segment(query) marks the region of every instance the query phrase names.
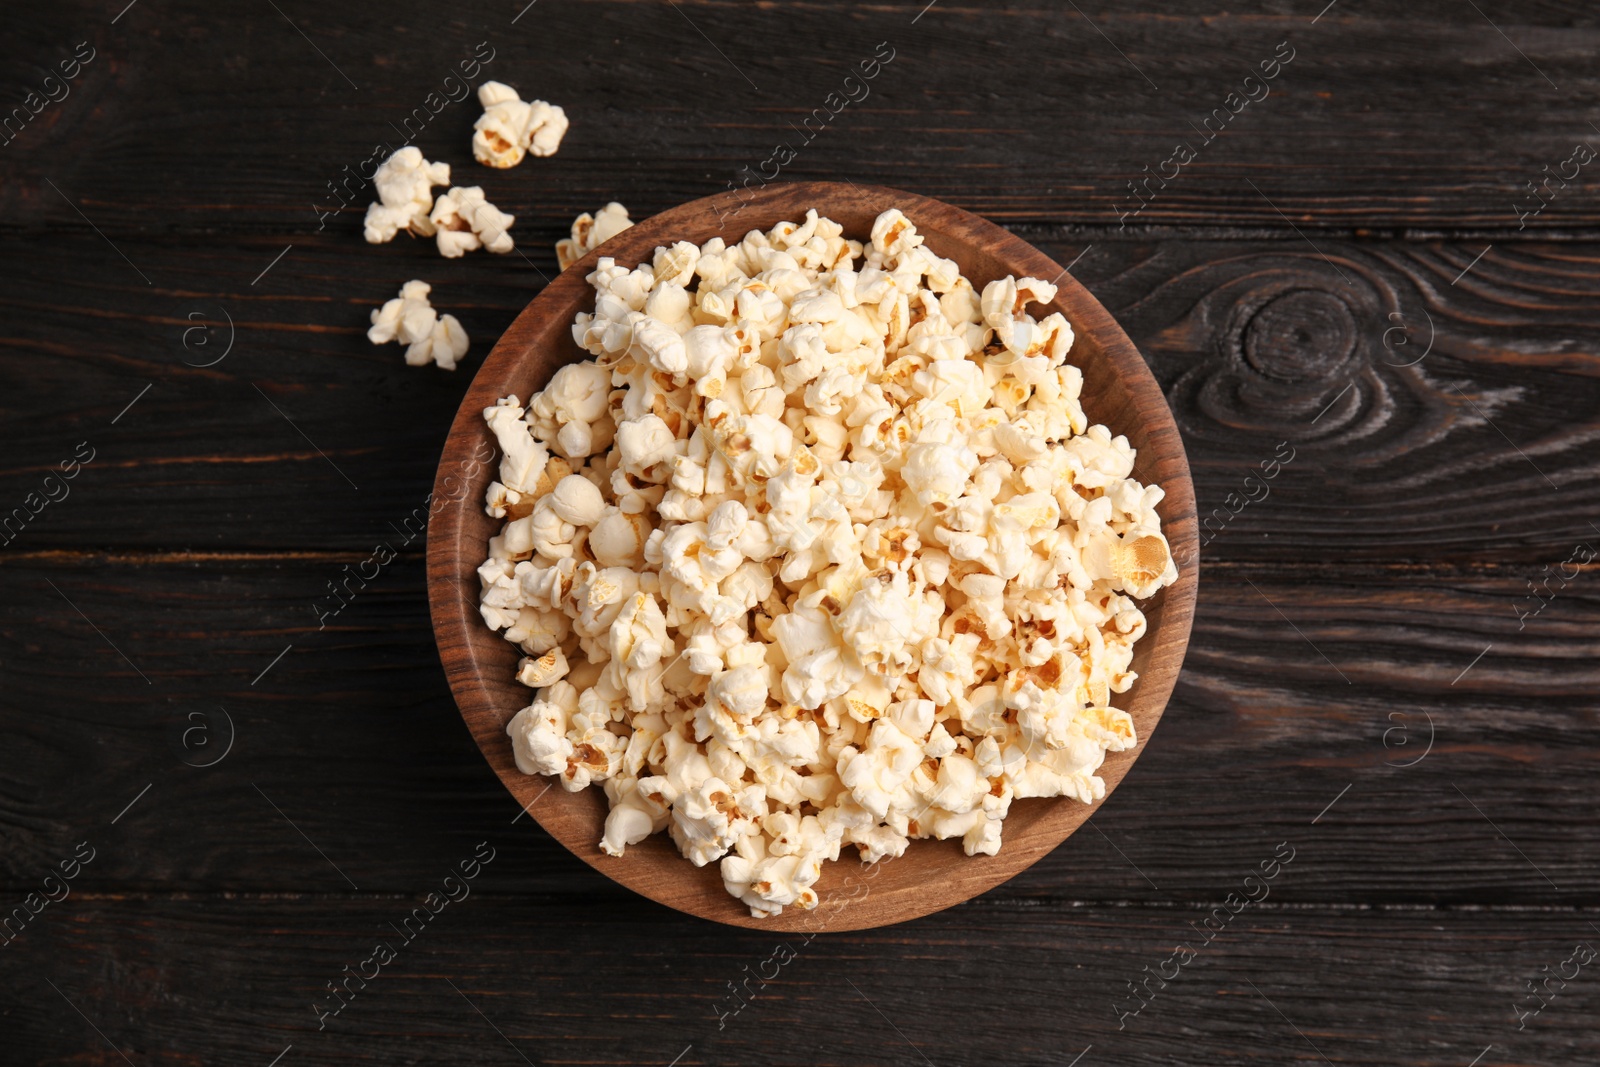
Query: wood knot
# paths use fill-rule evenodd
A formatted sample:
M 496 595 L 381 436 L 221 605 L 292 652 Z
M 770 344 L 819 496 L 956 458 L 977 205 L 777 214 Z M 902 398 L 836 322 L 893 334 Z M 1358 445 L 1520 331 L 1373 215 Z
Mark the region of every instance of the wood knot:
M 1340 376 L 1357 347 L 1358 327 L 1350 307 L 1336 295 L 1322 290 L 1296 288 L 1280 294 L 1261 306 L 1245 323 L 1240 345 L 1246 362 L 1259 373 L 1271 379 L 1287 383 L 1310 382 Z

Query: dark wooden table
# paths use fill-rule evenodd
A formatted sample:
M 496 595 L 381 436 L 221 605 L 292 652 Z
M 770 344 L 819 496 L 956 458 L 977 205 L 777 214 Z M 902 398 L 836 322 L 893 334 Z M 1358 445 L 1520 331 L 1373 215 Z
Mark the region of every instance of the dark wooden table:
M 1600 1059 L 1598 722 L 1600 521 L 1600 15 L 1580 2 L 1269 0 L 1239 9 L 1141 5 L 564 0 L 344 5 L 75 0 L 6 10 L 3 100 L 24 108 L 0 144 L 0 406 L 4 422 L 0 630 L 0 903 L 28 917 L 0 949 L 0 1062 L 7 1064 L 1051 1064 L 1591 1064 Z M 776 179 L 852 179 L 938 196 L 1001 222 L 1066 264 L 1120 320 L 1151 363 L 1183 427 L 1207 529 L 1196 636 L 1167 718 L 1131 777 L 1083 832 L 1017 880 L 961 907 L 902 926 L 790 945 L 689 919 L 615 888 L 518 816 L 468 737 L 442 681 L 425 608 L 420 543 L 397 531 L 426 500 L 444 431 L 483 352 L 556 268 L 551 246 L 577 213 L 619 198 L 640 217 L 755 175 L 781 142 L 795 151 Z M 443 261 L 410 239 L 372 248 L 359 238 L 369 188 L 333 189 L 411 119 L 416 143 L 515 215 L 520 255 Z M 565 106 L 573 124 L 559 155 L 495 173 L 469 160 L 474 103 L 443 103 L 448 76 L 477 51 L 482 72 Z M 475 339 L 463 370 L 414 369 L 363 338 L 368 310 L 421 276 Z M 396 929 L 474 851 L 493 857 L 459 900 L 407 941 Z M 384 541 L 401 551 L 349 606 L 319 625 L 318 598 Z M 383 940 L 397 953 L 335 1016 L 331 990 Z M 1231 912 L 1263 863 L 1289 856 L 1260 901 Z M 844 79 L 881 45 L 894 57 L 864 86 Z

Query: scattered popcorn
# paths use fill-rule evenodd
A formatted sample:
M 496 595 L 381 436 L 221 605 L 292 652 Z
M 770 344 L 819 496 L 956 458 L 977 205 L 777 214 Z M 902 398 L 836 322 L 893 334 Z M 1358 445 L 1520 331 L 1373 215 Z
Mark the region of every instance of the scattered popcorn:
M 449 185 L 450 169 L 447 163 L 429 163 L 417 147 L 407 146 L 398 150 L 377 168 L 373 179 L 380 201 L 369 206 L 365 221 L 365 240 L 370 243 L 388 243 L 401 229 L 422 237 L 433 236 L 435 229 L 430 214 L 433 204 L 432 185 Z
M 518 165 L 528 151 L 543 158 L 556 152 L 568 127 L 568 121 L 562 108 L 539 100 L 528 102 L 521 100 L 516 90 L 500 82 L 490 80 L 478 89 L 479 101 L 486 111 L 475 121 L 472 145 L 475 159 L 486 165 L 502 169 Z
M 589 276 L 595 310 L 577 315 L 572 335 L 594 358 L 561 368 L 527 406 L 509 396 L 483 412 L 504 456 L 485 509 L 505 523 L 480 571 L 482 618 L 525 652 L 517 676 L 537 693 L 507 727 L 523 773 L 555 775 L 570 792 L 600 782 L 611 805 L 600 846 L 609 856 L 663 830 L 697 867 L 718 861 L 725 888 L 759 917 L 817 905 L 822 864 L 852 845 L 866 863 L 902 854 L 911 838 L 960 838 L 968 855 L 996 853 L 1013 798 L 1101 799 L 1103 756 L 1138 743 L 1131 717 L 1110 702 L 1136 682 L 1130 660 L 1147 624 L 1137 604 L 1178 577 L 1156 512 L 1163 490 L 1134 481 L 1130 442 L 1087 420 L 1079 402 L 1083 375 L 1067 361 L 1073 330 L 1060 313 L 1037 320 L 1027 307 L 1053 301 L 1055 287 L 1034 278 L 1001 278 L 978 288 L 930 250 L 901 211 L 884 212 L 862 243 L 814 212 L 735 242 L 675 243 L 633 270 L 602 256 Z M 627 225 L 619 204 L 580 218 L 560 253 L 565 266 L 602 241 L 607 214 Z
M 481 187 L 453 187 L 439 197 L 431 213 L 431 223 L 437 230 L 436 239 L 439 253 L 447 258 L 456 258 L 468 251 L 484 248 L 491 253 L 504 254 L 512 251 L 514 244 L 508 232 L 516 218 L 501 211 L 488 202 Z
M 427 300 L 432 286 L 418 280 L 411 280 L 403 286 L 398 296 L 371 313 L 368 337 L 372 344 L 383 344 L 395 341 L 408 345 L 405 355 L 407 365 L 424 366 L 431 362 L 444 369 L 453 370 L 469 348 L 469 340 L 459 321 L 451 314 L 439 316 Z
M 558 241 L 555 247 L 560 269 L 565 270 L 588 253 L 612 237 L 633 225 L 625 206 L 615 201 L 609 203 L 593 216 L 586 212 L 578 216 L 572 226 L 570 238 Z M 684 241 L 683 246 L 693 250 L 694 256 L 698 259 L 698 248 Z M 692 259 L 688 264 L 691 272 L 694 266 Z

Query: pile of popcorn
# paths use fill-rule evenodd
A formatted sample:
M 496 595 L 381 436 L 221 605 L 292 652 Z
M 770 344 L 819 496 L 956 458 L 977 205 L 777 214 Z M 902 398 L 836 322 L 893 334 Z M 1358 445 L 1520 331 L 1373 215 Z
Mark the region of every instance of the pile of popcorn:
M 1129 662 L 1147 623 L 1136 603 L 1177 578 L 1156 510 L 1164 491 L 1132 479 L 1134 452 L 1125 438 L 1088 423 L 1078 401 L 1083 375 L 1067 360 L 1074 332 L 1060 313 L 1036 319 L 1026 308 L 1055 298 L 1054 284 L 1009 276 L 976 289 L 953 262 L 932 253 L 900 210 L 880 214 L 864 244 L 815 212 L 737 242 L 674 243 L 634 270 L 603 257 L 591 275 L 595 311 L 577 315 L 572 335 L 595 358 L 563 367 L 526 406 L 510 395 L 484 411 L 504 457 L 486 500 L 489 515 L 506 520 L 480 569 L 482 618 L 525 652 L 516 676 L 537 694 L 507 725 L 523 773 L 555 775 L 570 792 L 600 783 L 611 805 L 599 846 L 611 856 L 663 829 L 697 867 L 718 860 L 725 887 L 758 917 L 816 905 L 821 865 L 852 845 L 866 863 L 903 854 L 910 838 L 960 838 L 968 855 L 996 853 L 1011 801 L 1029 797 L 1103 798 L 1103 754 L 1136 745 L 1131 716 L 1109 703 L 1136 681 Z

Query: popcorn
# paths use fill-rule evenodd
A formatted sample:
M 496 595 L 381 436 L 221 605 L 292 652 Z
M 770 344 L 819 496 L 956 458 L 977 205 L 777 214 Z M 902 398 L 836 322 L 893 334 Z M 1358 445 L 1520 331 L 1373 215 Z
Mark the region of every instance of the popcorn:
M 403 285 L 399 297 L 388 301 L 379 309 L 371 313 L 370 320 L 372 325 L 368 332 L 369 341 L 374 344 L 383 344 L 399 339 L 404 343 L 411 344 L 429 335 L 437 321 L 437 314 L 427 300 L 432 286 L 419 280 L 412 280 Z
M 642 478 L 650 468 L 666 463 L 676 455 L 674 435 L 662 419 L 652 413 L 637 420 L 626 421 L 619 426 L 616 437 L 617 451 L 621 470 Z
M 380 201 L 370 205 L 365 218 L 364 235 L 367 242 L 376 244 L 389 242 L 401 229 L 418 236 L 432 236 L 436 230 L 430 216 L 433 203 L 432 186 L 450 184 L 450 169 L 447 163 L 429 163 L 417 147 L 405 146 L 395 152 L 377 168 L 373 179 Z
M 454 315 L 446 314 L 441 316 L 428 336 L 409 346 L 405 355 L 407 364 L 413 366 L 423 366 L 431 361 L 442 369 L 453 370 L 469 348 L 469 338 Z
M 606 505 L 603 495 L 595 483 L 579 475 L 568 475 L 555 485 L 550 497 L 552 510 L 565 522 L 578 526 L 594 526 L 603 515 Z
M 524 409 L 514 395 L 497 401 L 495 405 L 484 409 L 483 416 L 490 429 L 496 436 L 502 455 L 499 471 L 500 481 L 489 486 L 492 499 L 507 499 L 512 506 L 521 501 L 522 494 L 536 493 L 548 462 L 548 450 L 530 432 Z M 495 492 L 497 485 L 505 497 Z M 491 515 L 496 506 L 490 505 Z
M 496 254 L 506 254 L 514 248 L 514 242 L 507 231 L 515 220 L 513 216 L 505 214 L 488 202 L 481 187 L 451 187 L 437 199 L 430 216 L 431 224 L 437 229 L 436 240 L 439 253 L 447 258 L 458 258 L 466 252 L 482 248 Z
M 372 344 L 382 344 L 395 341 L 408 345 L 404 359 L 410 366 L 424 366 L 431 362 L 444 369 L 453 370 L 469 348 L 469 340 L 459 321 L 451 314 L 439 316 L 427 300 L 432 286 L 418 280 L 411 280 L 403 286 L 399 295 L 371 313 L 368 337 Z
M 540 100 L 524 102 L 513 88 L 497 81 L 488 81 L 478 88 L 478 98 L 485 111 L 475 122 L 472 143 L 474 158 L 486 165 L 502 169 L 516 166 L 530 150 L 536 157 L 555 154 L 568 127 L 563 109 Z
M 607 412 L 610 383 L 610 373 L 592 363 L 568 364 L 559 369 L 547 387 L 529 402 L 528 422 L 535 435 L 567 459 L 580 460 L 609 445 L 614 433 L 614 424 Z
M 589 537 L 587 546 L 589 551 L 601 565 L 609 567 L 631 567 L 643 565 L 644 544 L 652 531 L 648 522 L 643 516 L 626 514 L 619 508 L 610 505 L 596 523 Z
M 525 657 L 519 665 L 517 680 L 528 687 L 537 689 L 551 685 L 567 675 L 569 668 L 565 657 L 560 647 L 553 647 L 538 658 Z
M 901 855 L 914 838 L 959 838 L 968 855 L 996 853 L 1013 798 L 1066 796 L 1090 804 L 1103 797 L 1102 759 L 1138 743 L 1131 718 L 1109 702 L 1136 682 L 1131 657 L 1147 623 L 1136 602 L 1177 579 L 1158 513 L 1162 490 L 1133 480 L 1133 448 L 1084 416 L 1067 320 L 1028 309 L 1054 300 L 1054 287 L 1035 278 L 996 278 L 979 289 L 929 249 L 904 213 L 884 212 L 861 242 L 816 213 L 740 240 L 666 245 L 634 270 L 601 256 L 587 278 L 597 300 L 574 324 L 573 337 L 594 359 L 562 367 L 526 406 L 508 396 L 483 413 L 504 454 L 485 509 L 504 524 L 479 572 L 483 619 L 524 651 L 517 677 L 537 693 L 508 726 L 519 770 L 557 776 L 569 791 L 600 782 L 611 807 L 599 845 L 609 856 L 663 830 L 694 865 L 717 863 L 726 889 L 759 917 L 816 906 L 822 867 L 850 845 L 865 863 Z M 565 267 L 628 223 L 619 204 L 580 219 L 559 253 Z
M 612 237 L 633 225 L 625 206 L 613 200 L 593 215 L 586 212 L 579 215 L 572 224 L 570 238 L 558 241 L 555 247 L 559 266 L 563 271 Z M 677 276 L 683 271 L 681 266 L 671 274 L 679 284 L 685 284 L 687 280 Z M 683 241 L 681 244 L 694 251 L 694 259 L 698 260 L 699 248 Z M 661 278 L 669 276 L 658 268 L 655 276 Z M 695 262 L 690 261 L 687 270 L 692 273 Z M 658 251 L 657 260 L 662 257 Z
M 628 781 L 625 787 L 619 785 L 617 779 L 608 779 L 604 785 L 612 806 L 606 820 L 604 833 L 599 847 L 610 856 L 622 856 L 627 845 L 638 843 L 662 827 L 655 825 L 662 819 L 658 813 L 659 806 L 641 793 L 636 780 Z

